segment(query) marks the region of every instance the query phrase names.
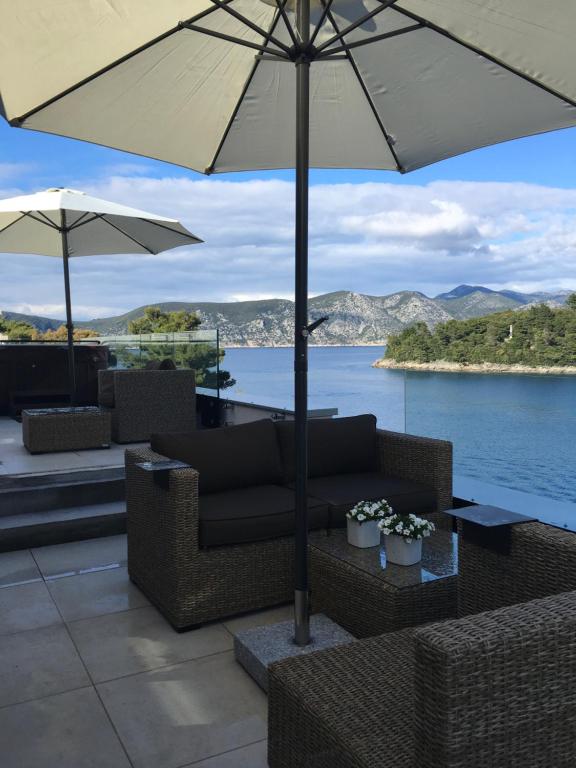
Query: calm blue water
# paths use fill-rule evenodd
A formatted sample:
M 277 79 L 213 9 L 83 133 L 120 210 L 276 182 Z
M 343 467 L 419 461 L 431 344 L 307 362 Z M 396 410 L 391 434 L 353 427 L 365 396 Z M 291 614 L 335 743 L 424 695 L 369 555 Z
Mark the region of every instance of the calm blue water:
M 337 407 L 341 416 L 370 412 L 377 416 L 379 425 L 385 428 L 448 439 L 454 443 L 454 473 L 529 493 L 576 503 L 576 377 L 411 373 L 371 368 L 371 363 L 382 355 L 382 349 L 375 347 L 310 348 L 310 408 Z M 237 385 L 225 393 L 236 398 L 281 407 L 292 408 L 292 349 L 227 349 L 224 366 L 237 380 Z

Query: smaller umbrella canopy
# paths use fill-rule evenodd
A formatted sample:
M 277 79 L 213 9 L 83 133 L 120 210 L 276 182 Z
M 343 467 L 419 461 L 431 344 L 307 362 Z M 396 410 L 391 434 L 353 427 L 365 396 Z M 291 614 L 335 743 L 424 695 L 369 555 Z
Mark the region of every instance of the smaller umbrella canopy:
M 52 188 L 35 194 L 0 200 L 0 252 L 38 254 L 62 258 L 64 269 L 71 401 L 76 396 L 73 336 L 68 258 L 82 256 L 120 254 L 154 254 L 180 246 L 202 243 L 178 221 L 93 197 L 77 190 Z

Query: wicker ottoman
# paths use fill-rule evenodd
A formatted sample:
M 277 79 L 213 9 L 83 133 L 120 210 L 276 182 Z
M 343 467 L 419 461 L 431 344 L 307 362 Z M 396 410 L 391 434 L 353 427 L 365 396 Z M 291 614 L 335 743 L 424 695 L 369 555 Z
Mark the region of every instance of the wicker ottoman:
M 64 451 L 72 451 L 97 448 L 109 448 L 111 437 L 111 414 L 96 407 L 78 407 L 72 408 L 22 410 L 23 444 L 31 454 Z

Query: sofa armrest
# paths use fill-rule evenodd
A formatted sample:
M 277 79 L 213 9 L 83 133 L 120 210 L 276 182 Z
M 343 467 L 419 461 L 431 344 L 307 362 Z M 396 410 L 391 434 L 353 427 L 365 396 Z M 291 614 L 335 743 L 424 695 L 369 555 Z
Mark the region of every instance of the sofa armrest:
M 488 766 L 515 768 L 534 768 L 576 765 L 576 592 L 570 592 L 465 618 L 426 626 L 415 631 L 416 767 L 421 768 L 481 768 Z
M 153 591 L 155 577 L 165 579 L 165 573 L 178 573 L 178 563 L 188 563 L 199 549 L 198 472 L 192 468 L 170 469 L 163 483 L 155 482 L 154 473 L 138 467 L 138 463 L 166 461 L 166 459 L 145 446 L 125 451 L 127 520 L 129 560 L 129 571 L 138 583 L 146 583 Z
M 381 471 L 386 474 L 421 483 L 435 489 L 437 494 L 437 511 L 441 512 L 452 507 L 452 442 L 378 429 L 377 432 Z M 452 527 L 449 521 L 446 527 Z

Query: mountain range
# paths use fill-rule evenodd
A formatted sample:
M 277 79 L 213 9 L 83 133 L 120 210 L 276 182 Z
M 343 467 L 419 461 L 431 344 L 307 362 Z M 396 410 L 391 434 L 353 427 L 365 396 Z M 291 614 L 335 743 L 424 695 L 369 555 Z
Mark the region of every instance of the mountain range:
M 431 327 L 451 319 L 464 319 L 506 310 L 520 310 L 538 303 L 561 306 L 571 291 L 562 291 L 554 293 L 523 293 L 511 291 L 497 291 L 481 286 L 461 285 L 432 299 L 418 291 L 402 291 L 384 296 L 374 296 L 343 291 L 334 292 L 313 297 L 309 302 L 309 312 L 311 320 L 324 316 L 330 318 L 314 332 L 313 343 L 325 345 L 383 344 L 391 333 L 399 332 L 415 322 L 423 321 Z M 283 299 L 223 303 L 207 302 L 161 302 L 155 305 L 166 311 L 184 310 L 197 312 L 205 328 L 218 328 L 223 346 L 274 346 L 291 345 L 293 332 L 293 302 Z M 118 316 L 76 322 L 76 326 L 94 329 L 103 335 L 127 334 L 129 322 L 143 315 L 147 307 L 143 306 Z M 64 321 L 6 311 L 1 314 L 6 319 L 24 321 L 43 331 L 58 327 Z

